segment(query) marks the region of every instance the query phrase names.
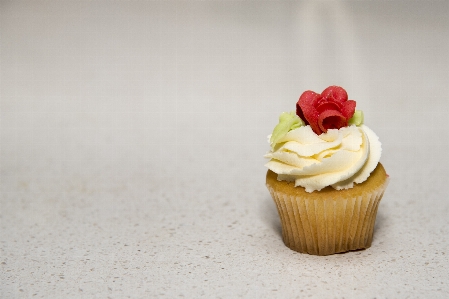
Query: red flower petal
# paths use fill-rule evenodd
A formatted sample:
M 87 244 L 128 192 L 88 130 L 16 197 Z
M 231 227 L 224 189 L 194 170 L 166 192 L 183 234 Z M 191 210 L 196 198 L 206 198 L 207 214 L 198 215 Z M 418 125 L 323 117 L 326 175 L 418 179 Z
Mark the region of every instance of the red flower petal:
M 340 110 L 344 117 L 348 120 L 354 115 L 356 106 L 356 102 L 352 100 L 347 100 L 349 101 L 345 102 L 341 110 Z
M 319 127 L 322 132 L 327 132 L 328 129 L 339 129 L 343 127 L 347 126 L 347 120 L 339 111 L 335 110 L 327 110 L 320 114 L 318 119 L 318 123 Z
M 339 111 L 341 105 L 336 104 L 338 103 L 330 102 L 321 102 L 317 107 L 316 105 L 316 110 L 320 113 L 322 113 L 327 110 L 335 110 Z
M 307 123 L 311 126 L 315 133 L 320 134 L 321 132 L 318 125 L 318 118 L 319 114 L 314 105 L 320 98 L 320 95 L 312 91 L 305 91 L 300 97 L 297 103 L 297 115 Z
M 305 125 L 309 125 L 309 123 L 305 117 L 298 103 L 297 102 L 296 109 L 296 114 L 304 121 Z
M 322 98 L 328 101 L 334 101 L 340 103 L 344 103 L 348 98 L 347 92 L 342 88 L 338 86 L 331 86 L 327 88 L 321 93 Z

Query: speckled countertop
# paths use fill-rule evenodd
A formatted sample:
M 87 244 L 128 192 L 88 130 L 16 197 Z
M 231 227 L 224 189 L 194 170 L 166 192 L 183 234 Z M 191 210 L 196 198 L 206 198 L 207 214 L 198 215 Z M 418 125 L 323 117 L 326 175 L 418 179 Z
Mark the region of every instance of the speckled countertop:
M 449 85 L 449 2 L 432 3 L 326 2 L 222 2 L 66 1 L 4 1 L 0 2 L 0 298 L 449 298 L 449 192 L 447 188 L 449 161 L 446 154 L 449 143 L 447 120 Z M 392 178 L 378 211 L 373 243 L 370 249 L 323 257 L 295 253 L 283 245 L 277 211 L 264 185 L 265 173 L 263 154 L 269 149 L 266 140 L 281 111 L 292 110 L 303 89 L 321 90 L 331 84 L 343 85 L 365 115 L 365 123 L 379 135 L 383 145 L 382 162 Z

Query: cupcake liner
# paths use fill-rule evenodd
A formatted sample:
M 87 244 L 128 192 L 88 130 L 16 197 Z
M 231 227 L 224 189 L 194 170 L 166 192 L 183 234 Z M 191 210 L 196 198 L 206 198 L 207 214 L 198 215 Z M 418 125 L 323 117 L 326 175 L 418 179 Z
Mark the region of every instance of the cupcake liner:
M 272 187 L 267 186 L 275 202 L 281 219 L 283 240 L 286 246 L 295 251 L 317 255 L 326 255 L 360 249 L 367 248 L 371 246 L 378 205 L 388 184 L 387 181 L 376 189 L 365 192 L 359 196 L 347 198 L 337 198 L 333 197 L 316 199 L 305 196 L 291 195 L 276 191 Z

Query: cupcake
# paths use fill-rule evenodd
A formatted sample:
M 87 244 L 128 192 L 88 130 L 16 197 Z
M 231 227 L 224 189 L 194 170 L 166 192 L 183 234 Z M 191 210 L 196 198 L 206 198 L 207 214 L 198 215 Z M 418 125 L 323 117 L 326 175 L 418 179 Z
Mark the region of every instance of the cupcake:
M 265 157 L 271 160 L 266 164 L 267 170 L 266 185 L 276 204 L 282 226 L 282 235 L 285 245 L 295 251 L 317 255 L 326 255 L 371 247 L 375 220 L 379 203 L 388 184 L 388 176 L 379 160 L 381 155 L 381 144 L 377 135 L 365 125 L 362 111 L 356 111 L 356 102 L 348 99 L 346 91 L 339 86 L 330 86 L 320 94 L 310 91 L 304 92 L 298 100 L 295 111 L 280 114 L 278 125 L 268 137 L 271 148 Z

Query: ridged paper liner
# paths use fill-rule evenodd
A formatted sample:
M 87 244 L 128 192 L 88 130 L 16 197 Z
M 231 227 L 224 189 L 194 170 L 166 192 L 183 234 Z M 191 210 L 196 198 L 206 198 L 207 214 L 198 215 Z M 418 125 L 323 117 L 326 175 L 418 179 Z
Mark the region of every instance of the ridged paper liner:
M 385 179 L 385 183 L 372 190 L 356 197 L 344 198 L 308 198 L 304 196 L 291 195 L 276 191 L 269 184 L 267 186 L 276 204 L 281 219 L 283 240 L 286 246 L 295 251 L 317 255 L 326 255 L 371 247 L 375 220 L 379 203 L 387 186 L 389 180 Z

